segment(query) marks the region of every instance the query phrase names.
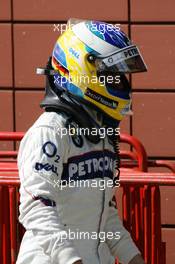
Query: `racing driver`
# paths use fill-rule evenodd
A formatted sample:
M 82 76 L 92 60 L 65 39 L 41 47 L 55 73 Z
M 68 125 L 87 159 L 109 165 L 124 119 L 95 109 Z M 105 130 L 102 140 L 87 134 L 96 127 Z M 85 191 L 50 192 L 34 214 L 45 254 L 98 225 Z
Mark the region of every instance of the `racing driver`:
M 121 264 L 141 264 L 145 263 L 131 237 L 120 221 L 115 203 L 115 187 L 119 185 L 119 154 L 118 141 L 119 135 L 118 130 L 119 124 L 123 117 L 130 112 L 131 96 L 131 89 L 126 74 L 146 71 L 147 69 L 139 50 L 120 29 L 113 25 L 97 21 L 70 19 L 68 23 L 66 30 L 58 39 L 54 47 L 52 55 L 49 59 L 46 68 L 38 68 L 37 73 L 46 75 L 46 83 L 45 96 L 40 106 L 45 110 L 25 135 L 20 145 L 18 160 L 18 165 L 21 184 L 20 191 L 20 221 L 26 229 L 20 248 L 17 264 L 114 264 L 116 257 Z

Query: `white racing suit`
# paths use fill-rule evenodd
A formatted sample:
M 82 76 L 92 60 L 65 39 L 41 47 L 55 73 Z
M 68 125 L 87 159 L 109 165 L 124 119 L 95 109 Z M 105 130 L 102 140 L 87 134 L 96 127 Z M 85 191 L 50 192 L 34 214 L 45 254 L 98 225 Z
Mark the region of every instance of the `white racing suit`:
M 140 252 L 133 242 L 128 232 L 126 231 L 118 217 L 117 210 L 111 201 L 116 188 L 112 188 L 112 180 L 114 172 L 114 164 L 115 154 L 107 136 L 97 144 L 93 144 L 83 136 L 75 136 L 68 135 L 61 136 L 61 129 L 65 129 L 66 115 L 50 112 L 44 112 L 35 123 L 28 131 L 21 142 L 19 151 L 18 160 L 19 173 L 21 182 L 20 193 L 20 221 L 26 229 L 21 245 L 17 261 L 17 264 L 71 264 L 78 260 L 82 260 L 83 264 L 114 264 L 114 257 L 118 257 L 119 261 L 124 264 L 128 264 L 131 259 Z

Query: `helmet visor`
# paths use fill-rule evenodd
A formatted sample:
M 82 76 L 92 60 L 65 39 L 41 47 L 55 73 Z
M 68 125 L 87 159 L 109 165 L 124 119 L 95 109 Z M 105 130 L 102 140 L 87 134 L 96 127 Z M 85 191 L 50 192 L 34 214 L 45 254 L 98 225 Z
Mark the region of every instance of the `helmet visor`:
M 121 49 L 115 53 L 109 54 L 106 56 L 102 56 L 100 55 L 96 57 L 95 62 L 98 71 L 110 71 L 124 73 L 129 73 L 142 72 L 147 71 L 147 67 L 142 57 L 138 48 L 134 45 Z

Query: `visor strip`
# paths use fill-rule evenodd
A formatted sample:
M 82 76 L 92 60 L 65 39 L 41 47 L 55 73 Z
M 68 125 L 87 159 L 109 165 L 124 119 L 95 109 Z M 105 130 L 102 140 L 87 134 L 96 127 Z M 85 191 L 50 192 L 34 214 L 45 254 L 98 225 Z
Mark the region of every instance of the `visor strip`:
M 103 54 L 115 52 L 120 49 L 113 45 L 112 45 L 104 40 L 101 39 L 91 32 L 85 24 L 85 22 L 81 22 L 83 23 L 78 23 L 78 24 L 73 26 L 72 29 L 72 30 L 77 37 L 83 42 L 91 48 L 98 52 L 98 53 Z

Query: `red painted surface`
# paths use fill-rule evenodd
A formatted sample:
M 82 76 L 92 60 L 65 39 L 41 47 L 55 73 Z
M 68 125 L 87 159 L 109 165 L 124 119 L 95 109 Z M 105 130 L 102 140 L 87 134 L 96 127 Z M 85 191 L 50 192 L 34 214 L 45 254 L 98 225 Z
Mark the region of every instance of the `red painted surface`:
M 14 123 L 13 116 L 13 106 L 12 91 L 0 91 L 0 127 L 1 127 L 0 131 L 13 131 L 13 121 Z M 10 142 L 0 141 L 0 150 L 9 150 L 13 149 L 13 144 Z
M 66 20 L 71 17 L 78 18 L 87 18 L 114 21 L 118 19 L 119 21 L 128 19 L 128 9 L 127 0 L 117 0 L 117 2 L 114 0 L 110 0 L 110 2 L 102 1 L 95 1 L 91 0 L 82 2 L 81 0 L 72 1 L 66 2 L 68 1 L 62 1 L 52 0 L 52 2 L 45 0 L 38 0 L 36 5 L 36 0 L 31 0 L 30 2 L 26 2 L 22 0 L 17 0 L 19 1 L 14 1 L 14 18 L 17 20 L 26 20 L 30 21 L 34 20 L 34 21 L 38 20 L 45 21 L 49 20 L 54 21 L 62 21 Z
M 161 0 L 156 0 L 152 1 L 142 0 L 143 1 L 137 0 L 132 0 L 131 7 L 131 17 L 132 21 L 174 21 L 174 9 L 173 11 L 174 5 L 174 0 L 165 0 L 167 1 Z
M 0 20 L 11 20 L 11 1 L 9 0 L 0 0 Z
M 2 88 L 8 87 L 12 87 L 12 45 L 11 28 L 11 24 L 9 23 L 0 23 L 0 65 L 0 87 L 4 87 Z M 0 9 L 1 11 L 1 6 Z
M 148 73 L 142 73 L 134 75 L 133 82 L 133 88 L 142 89 L 146 89 L 148 88 L 154 90 L 156 93 L 155 89 L 163 89 L 166 93 L 166 89 L 174 89 L 175 87 L 174 63 L 175 57 L 175 25 L 131 25 L 131 32 L 133 41 L 138 44 L 144 56 L 145 61 L 148 66 Z
M 175 108 L 173 107 L 175 99 L 175 93 L 156 93 L 152 92 L 148 93 L 140 93 L 138 92 L 133 94 L 133 109 L 134 113 L 133 126 L 133 135 L 134 135 L 141 140 L 147 150 L 148 156 L 165 157 L 169 157 L 174 158 L 175 154 L 175 143 L 174 139 L 175 129 Z
M 43 96 L 45 82 L 44 77 L 35 75 L 35 69 L 39 66 L 44 66 L 51 52 L 55 41 L 60 33 L 61 25 L 65 28 L 64 22 L 70 17 L 74 17 L 99 19 L 121 24 L 122 29 L 127 32 L 129 28 L 133 42 L 138 44 L 148 66 L 148 73 L 141 73 L 132 77 L 132 88 L 134 88 L 133 103 L 134 116 L 125 118 L 121 125 L 121 131 L 132 134 L 139 138 L 144 145 L 149 157 L 156 157 L 160 159 L 164 159 L 175 160 L 174 150 L 175 118 L 174 102 L 175 76 L 174 71 L 175 51 L 174 0 L 156 0 L 152 1 L 142 0 L 118 0 L 95 2 L 91 0 L 82 4 L 81 0 L 67 2 L 54 0 L 51 5 L 49 1 L 43 0 L 35 1 L 11 0 L 0 0 L 0 119 L 0 131 L 13 131 L 14 128 L 25 131 L 36 119 L 40 115 L 41 111 L 39 104 Z M 174 189 L 171 187 L 161 187 L 162 223 L 175 225 L 175 218 L 173 201 L 174 199 Z M 169 229 L 165 228 L 168 255 L 167 264 L 174 264 L 173 248 L 174 244 L 172 237 L 175 229 Z M 0 155 L 3 150 L 13 150 L 13 144 L 3 140 L 0 144 Z M 165 171 L 165 169 L 156 167 L 156 169 L 150 168 L 149 171 Z M 128 151 L 131 148 L 126 145 L 122 145 L 121 148 Z M 54 23 L 59 26 L 54 30 Z M 138 22 L 142 22 L 138 26 Z

